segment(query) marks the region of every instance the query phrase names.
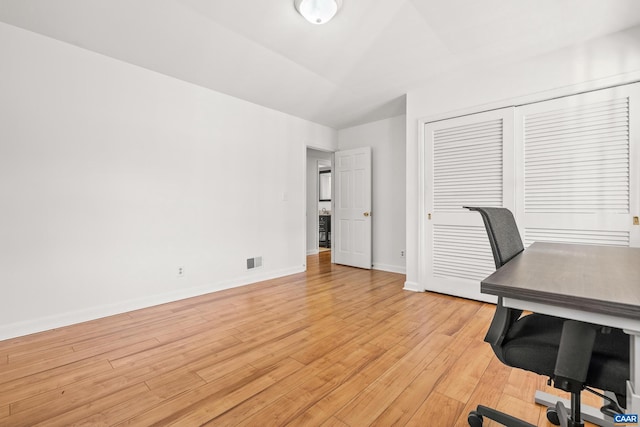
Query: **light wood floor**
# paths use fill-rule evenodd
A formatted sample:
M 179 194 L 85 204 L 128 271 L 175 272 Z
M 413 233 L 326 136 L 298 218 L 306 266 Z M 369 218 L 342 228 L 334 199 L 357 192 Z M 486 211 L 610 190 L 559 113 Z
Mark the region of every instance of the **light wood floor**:
M 330 265 L 328 252 L 309 257 L 308 272 L 20 338 L 0 342 L 0 426 L 143 425 L 365 426 L 369 425 L 466 426 L 466 413 L 479 402 L 507 410 L 540 426 L 548 426 L 543 410 L 531 402 L 535 388 L 546 388 L 545 378 L 503 366 L 482 339 L 493 313 L 492 305 L 435 294 L 402 291 L 404 275 Z

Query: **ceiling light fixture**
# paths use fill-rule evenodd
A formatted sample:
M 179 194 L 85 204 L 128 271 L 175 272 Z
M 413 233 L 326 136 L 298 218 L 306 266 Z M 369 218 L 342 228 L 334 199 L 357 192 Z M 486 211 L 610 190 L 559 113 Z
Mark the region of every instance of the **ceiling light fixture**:
M 314 24 L 323 24 L 329 21 L 334 17 L 341 5 L 341 0 L 294 0 L 294 3 L 297 10 L 306 20 Z

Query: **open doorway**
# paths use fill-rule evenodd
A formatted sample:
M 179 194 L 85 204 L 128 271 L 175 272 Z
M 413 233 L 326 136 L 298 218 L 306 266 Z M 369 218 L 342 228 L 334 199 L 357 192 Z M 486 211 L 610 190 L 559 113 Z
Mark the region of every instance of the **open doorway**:
M 311 255 L 330 251 L 332 244 L 331 220 L 332 210 L 332 161 L 333 153 L 307 148 L 307 173 L 306 220 L 307 238 L 306 251 L 307 255 Z
M 331 251 L 332 232 L 331 234 L 332 216 L 332 169 L 330 161 L 322 160 L 318 160 L 318 175 L 319 181 L 318 189 L 319 199 L 318 203 L 319 225 L 319 241 L 318 243 L 320 252 Z

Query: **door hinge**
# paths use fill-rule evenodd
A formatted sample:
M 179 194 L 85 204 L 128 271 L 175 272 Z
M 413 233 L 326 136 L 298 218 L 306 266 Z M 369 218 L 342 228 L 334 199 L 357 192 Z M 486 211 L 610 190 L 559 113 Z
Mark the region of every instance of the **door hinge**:
M 638 216 L 634 216 L 633 219 L 633 225 L 640 225 L 640 218 Z

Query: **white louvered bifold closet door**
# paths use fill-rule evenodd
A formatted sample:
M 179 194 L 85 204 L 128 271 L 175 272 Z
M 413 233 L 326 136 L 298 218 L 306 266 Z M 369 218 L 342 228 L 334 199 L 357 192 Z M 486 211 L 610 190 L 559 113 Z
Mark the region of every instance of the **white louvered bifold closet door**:
M 516 197 L 517 210 L 516 214 L 526 246 L 536 241 L 546 241 L 603 245 L 638 246 L 638 226 L 633 226 L 633 216 L 638 214 L 639 191 L 638 158 L 638 84 L 634 84 L 522 106 L 516 109 L 516 155 L 517 175 L 520 180 Z
M 492 297 L 480 293 L 480 281 L 496 270 L 485 229 L 479 213 L 466 211 L 462 206 L 509 207 L 513 209 L 513 108 L 499 110 L 425 124 L 425 206 L 429 218 L 426 222 L 426 240 L 424 258 L 427 290 L 483 300 L 492 301 Z

